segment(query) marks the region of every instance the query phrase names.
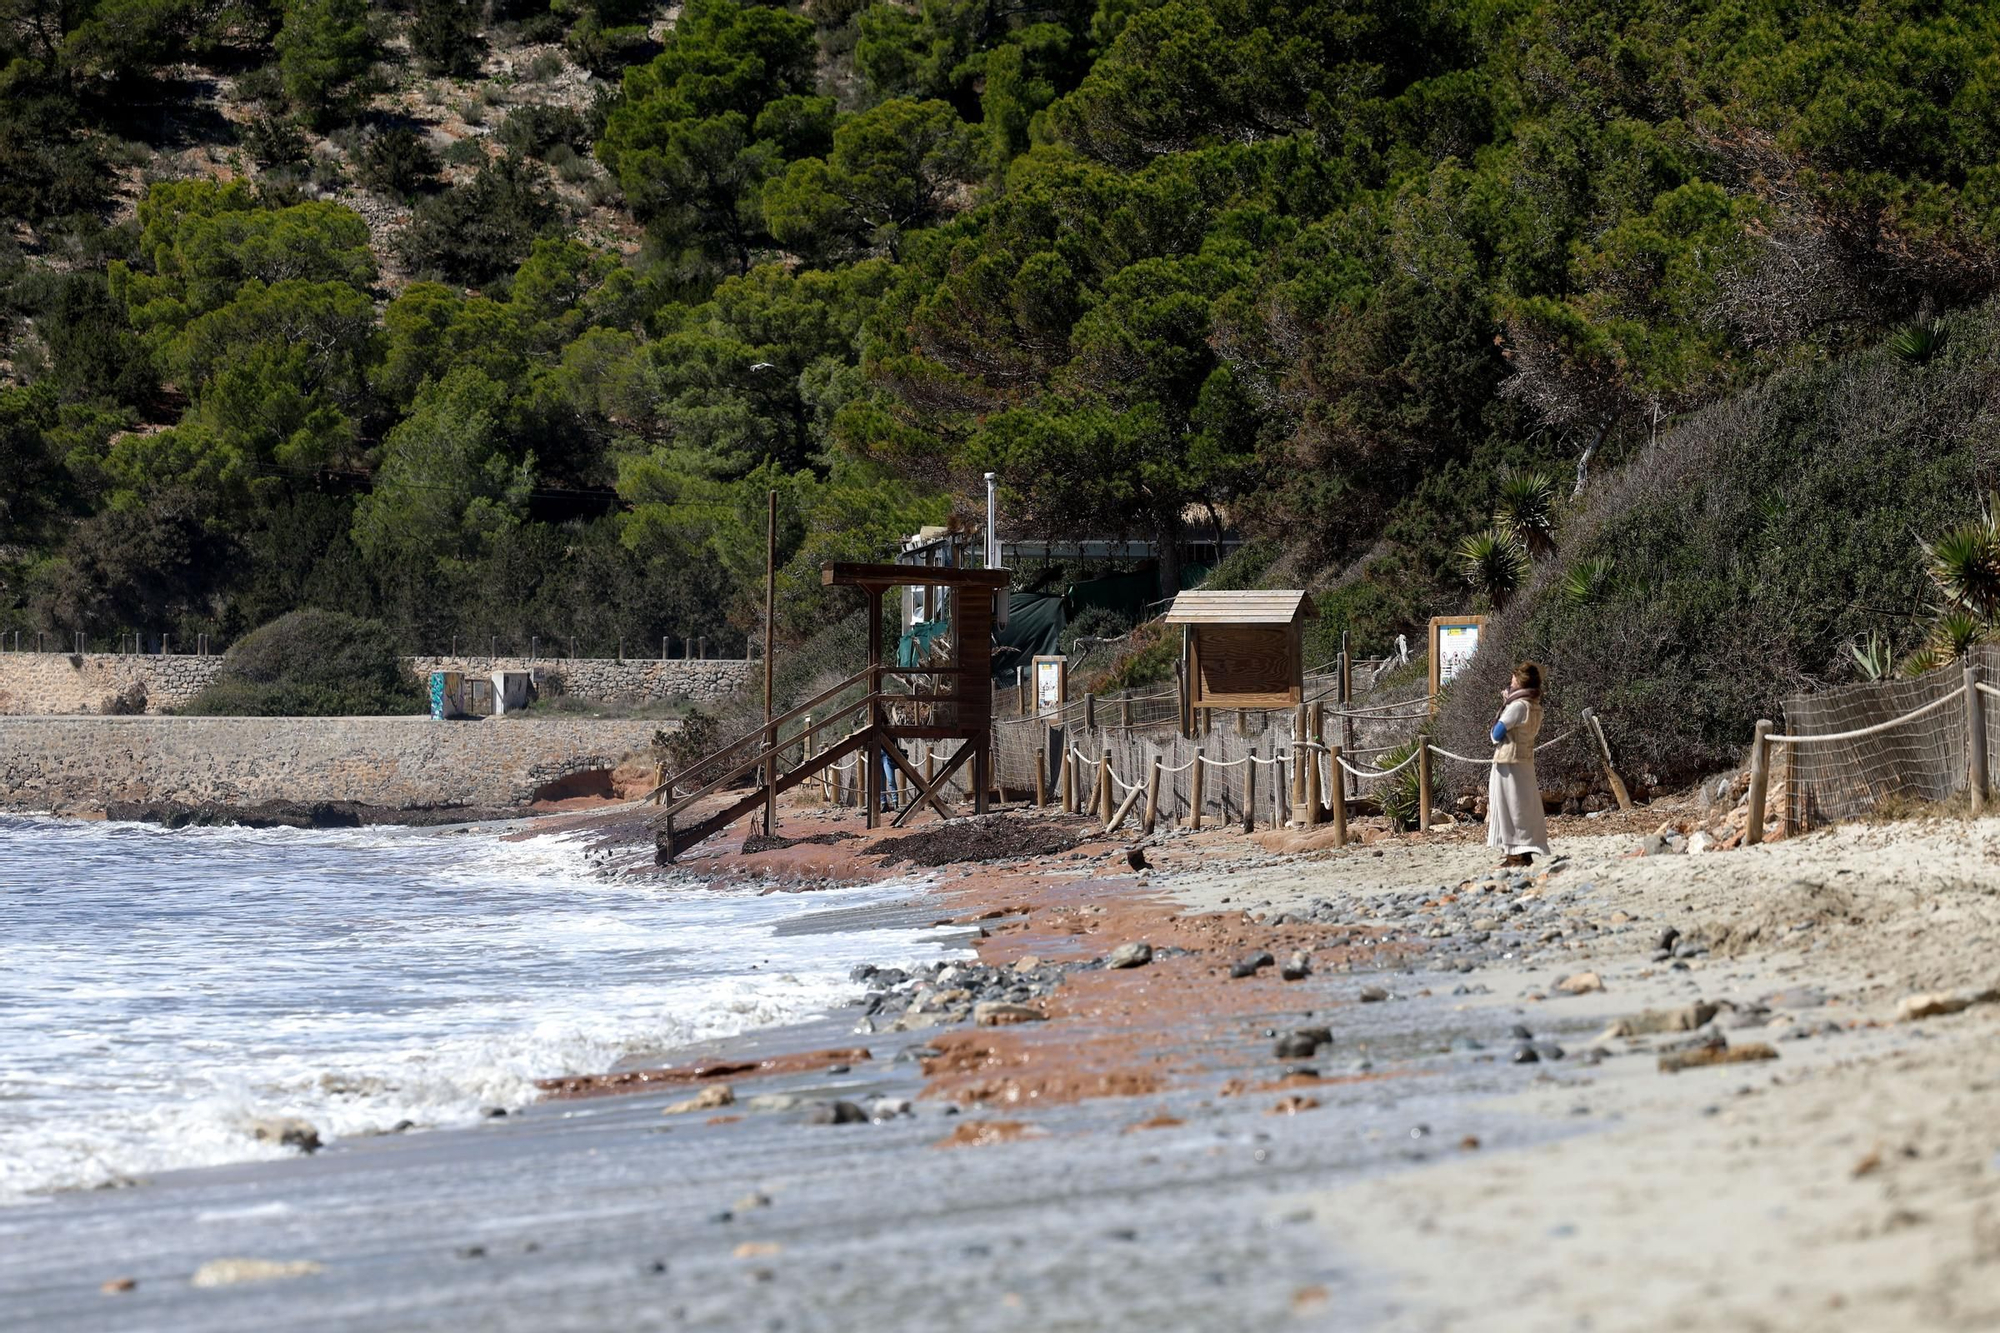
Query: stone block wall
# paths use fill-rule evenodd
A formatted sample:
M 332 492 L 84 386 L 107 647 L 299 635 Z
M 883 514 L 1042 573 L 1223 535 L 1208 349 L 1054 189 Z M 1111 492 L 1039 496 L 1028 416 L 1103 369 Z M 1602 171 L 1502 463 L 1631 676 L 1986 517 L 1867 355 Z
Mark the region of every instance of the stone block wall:
M 219 656 L 95 654 L 76 655 L 50 652 L 0 652 L 0 715 L 67 715 L 100 713 L 107 698 L 122 695 L 134 686 L 144 687 L 147 712 L 157 712 L 186 703 L 211 681 L 224 660 Z
M 427 718 L 188 718 L 133 716 L 125 717 L 0 717 L 0 808 L 81 813 L 117 800 L 250 805 L 270 800 L 347 801 L 400 809 L 440 806 L 518 806 L 533 800 L 538 789 L 581 773 L 615 768 L 625 756 L 647 751 L 660 722 L 514 718 L 435 723 Z
M 740 659 L 588 659 L 463 656 L 455 657 L 422 657 L 407 659 L 420 680 L 437 670 L 455 670 L 486 677 L 496 670 L 531 671 L 540 690 L 585 698 L 629 703 L 685 698 L 697 703 L 713 703 L 728 697 L 750 683 L 761 670 L 761 661 Z
M 0 652 L 0 716 L 101 714 L 106 700 L 139 685 L 145 690 L 147 713 L 170 711 L 196 696 L 220 671 L 222 656 L 91 654 Z M 621 702 L 685 698 L 701 704 L 720 701 L 752 681 L 761 666 L 758 661 L 737 659 L 614 660 L 460 656 L 404 658 L 421 681 L 433 670 L 459 670 L 483 676 L 497 669 L 532 670 L 540 687 L 575 696 Z

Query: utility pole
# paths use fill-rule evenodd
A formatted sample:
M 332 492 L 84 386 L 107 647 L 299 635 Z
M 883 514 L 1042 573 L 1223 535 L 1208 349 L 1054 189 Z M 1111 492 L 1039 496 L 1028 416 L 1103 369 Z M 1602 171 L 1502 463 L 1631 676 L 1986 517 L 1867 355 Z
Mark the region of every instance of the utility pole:
M 773 837 L 776 827 L 776 786 L 778 771 L 776 748 L 776 730 L 771 723 L 774 716 L 774 667 L 773 644 L 775 621 L 775 562 L 777 531 L 777 492 L 774 487 L 767 494 L 767 566 L 763 653 L 764 657 L 764 739 L 766 758 L 764 779 L 766 792 L 762 832 Z

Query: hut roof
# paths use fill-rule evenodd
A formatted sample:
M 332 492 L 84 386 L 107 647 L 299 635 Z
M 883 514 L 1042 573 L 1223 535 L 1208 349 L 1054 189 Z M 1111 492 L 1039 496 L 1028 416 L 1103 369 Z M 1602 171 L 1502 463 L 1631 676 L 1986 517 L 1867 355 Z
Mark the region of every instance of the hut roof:
M 1316 611 L 1307 593 L 1301 590 L 1254 590 L 1212 591 L 1190 590 L 1178 594 L 1163 621 L 1168 624 L 1220 625 L 1288 625 L 1302 618 L 1312 618 Z

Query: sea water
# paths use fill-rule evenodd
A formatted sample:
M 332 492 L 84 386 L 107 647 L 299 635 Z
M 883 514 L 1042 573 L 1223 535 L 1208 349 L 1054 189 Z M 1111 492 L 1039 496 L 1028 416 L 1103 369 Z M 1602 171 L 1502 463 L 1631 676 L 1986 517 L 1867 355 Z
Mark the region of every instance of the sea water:
M 507 842 L 490 833 L 424 829 L 302 830 L 189 829 L 0 816 L 0 1205 L 158 1171 L 280 1155 L 289 1150 L 254 1139 L 251 1122 L 273 1116 L 303 1116 L 327 1139 L 414 1124 L 444 1127 L 534 1099 L 534 1079 L 605 1070 L 621 1059 L 807 1017 L 859 995 L 847 973 L 856 962 L 903 964 L 937 956 L 913 931 L 776 932 L 780 923 L 811 912 L 909 900 L 914 887 L 901 882 L 797 896 L 719 889 L 685 876 L 620 879 L 591 873 L 580 843 L 550 836 Z

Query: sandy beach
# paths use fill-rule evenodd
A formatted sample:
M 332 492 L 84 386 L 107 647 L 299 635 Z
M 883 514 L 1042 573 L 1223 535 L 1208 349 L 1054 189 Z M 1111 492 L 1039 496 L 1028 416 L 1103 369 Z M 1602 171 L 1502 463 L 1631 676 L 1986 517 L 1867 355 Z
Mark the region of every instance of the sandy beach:
M 1637 856 L 1642 835 L 1675 811 L 1668 802 L 1623 818 L 1556 820 L 1557 862 L 1503 878 L 1472 828 L 1295 853 L 1296 835 L 1163 834 L 1135 873 L 1118 842 L 1039 814 L 1003 813 L 980 838 L 1078 837 L 1075 847 L 938 868 L 899 913 L 932 927 L 949 971 L 870 980 L 868 1001 L 825 1018 L 647 1060 L 648 1076 L 580 1086 L 477 1128 L 341 1141 L 308 1158 L 187 1172 L 0 1212 L 0 1308 L 16 1326 L 43 1328 L 926 1328 L 971 1317 L 998 1328 L 1685 1329 L 1988 1329 L 2000 1320 L 2000 1067 L 1994 1067 L 1998 826 L 1957 821 L 1850 826 L 1731 853 Z M 720 838 L 693 861 L 708 873 L 791 893 L 891 873 L 880 853 L 903 833 L 861 834 L 842 814 L 788 810 L 783 832 L 826 838 L 746 855 Z M 591 854 L 606 874 L 648 874 L 629 814 L 565 816 L 605 839 Z M 1310 955 L 1302 980 L 1279 975 L 1296 952 Z M 217 1269 L 230 1258 L 300 1267 Z

